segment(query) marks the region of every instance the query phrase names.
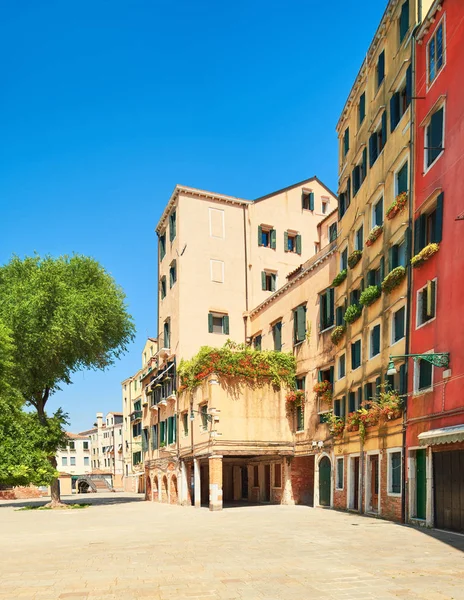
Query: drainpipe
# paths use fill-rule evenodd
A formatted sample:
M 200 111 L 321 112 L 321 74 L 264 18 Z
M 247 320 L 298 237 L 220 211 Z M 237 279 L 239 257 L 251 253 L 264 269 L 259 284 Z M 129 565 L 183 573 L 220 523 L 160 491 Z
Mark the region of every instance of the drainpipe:
M 246 212 L 247 206 L 243 204 L 243 222 L 244 244 L 244 249 L 245 255 L 244 259 L 245 263 L 244 268 L 245 266 L 245 309 L 248 314 L 248 261 L 247 242 L 246 219 Z M 244 318 L 245 340 L 245 344 L 246 342 L 247 334 L 248 316 Z
M 410 106 L 411 113 L 410 126 L 409 189 L 408 207 L 409 211 L 407 235 L 406 245 L 407 249 L 407 292 L 406 317 L 405 354 L 410 353 L 410 334 L 412 294 L 412 270 L 410 260 L 412 256 L 412 229 L 414 204 L 413 203 L 415 162 L 415 154 L 414 150 L 415 146 L 415 82 L 416 78 L 415 61 L 416 27 L 411 38 L 411 43 L 412 95 Z M 404 397 L 404 404 L 402 434 L 402 486 L 401 509 L 401 522 L 406 523 L 406 497 L 407 463 L 406 448 L 408 389 L 409 374 L 408 359 L 405 360 L 405 368 L 406 394 Z M 419 2 L 419 17 L 420 19 L 421 8 Z
M 364 490 L 364 440 L 360 438 L 360 472 L 358 475 L 360 480 L 359 487 L 359 496 L 358 500 L 359 506 L 359 513 L 362 514 L 365 512 L 365 506 L 363 506 Z

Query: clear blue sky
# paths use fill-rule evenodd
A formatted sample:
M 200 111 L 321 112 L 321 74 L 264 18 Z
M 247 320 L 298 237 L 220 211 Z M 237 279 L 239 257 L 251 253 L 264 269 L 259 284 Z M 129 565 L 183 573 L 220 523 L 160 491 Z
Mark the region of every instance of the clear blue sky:
M 61 405 L 70 415 L 73 432 L 92 426 L 96 411 L 121 410 L 120 381 L 139 368 L 141 347 L 147 334 L 156 336 L 156 245 L 155 226 L 176 182 L 251 199 L 315 174 L 336 191 L 337 163 L 336 121 L 386 5 L 386 0 L 358 0 L 356 14 L 347 0 L 313 1 L 237 0 L 233 2 L 204 1 L 114 0 L 50 1 L 20 0 L 0 6 L 0 53 L 2 60 L 0 103 L 0 262 L 4 263 L 13 255 L 81 253 L 96 257 L 124 288 L 139 333 L 129 353 L 108 372 L 75 374 L 74 383 L 52 398 L 49 409 Z

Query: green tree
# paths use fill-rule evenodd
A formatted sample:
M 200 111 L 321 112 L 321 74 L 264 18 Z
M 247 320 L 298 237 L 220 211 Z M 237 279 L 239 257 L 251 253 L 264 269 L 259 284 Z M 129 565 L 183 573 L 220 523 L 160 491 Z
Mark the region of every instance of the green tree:
M 97 261 L 91 258 L 79 255 L 56 257 L 47 256 L 43 258 L 37 256 L 23 258 L 15 257 L 5 266 L 0 267 L 0 318 L 12 333 L 14 373 L 15 384 L 24 402 L 36 410 L 36 423 L 31 416 L 25 419 L 32 428 L 38 425 L 43 429 L 32 429 L 47 437 L 44 452 L 48 453 L 51 467 L 56 468 L 55 454 L 61 443 L 58 425 L 63 422 L 65 415 L 60 412 L 52 416 L 47 415 L 45 408 L 49 397 L 65 384 L 70 384 L 74 373 L 83 369 L 103 370 L 113 363 L 127 348 L 127 344 L 133 339 L 135 330 L 132 318 L 128 315 L 123 291 Z M 54 479 L 51 484 L 52 504 L 60 503 L 58 479 Z

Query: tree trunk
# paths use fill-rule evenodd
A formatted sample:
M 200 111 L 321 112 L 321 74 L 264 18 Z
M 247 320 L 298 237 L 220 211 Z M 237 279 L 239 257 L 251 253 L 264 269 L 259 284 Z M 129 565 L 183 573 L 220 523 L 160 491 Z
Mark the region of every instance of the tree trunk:
M 53 507 L 55 506 L 62 505 L 61 501 L 60 490 L 60 482 L 58 478 L 57 478 L 52 481 L 50 485 L 51 493 L 51 502 L 48 504 Z M 49 459 L 52 466 L 56 469 L 57 465 L 56 456 Z

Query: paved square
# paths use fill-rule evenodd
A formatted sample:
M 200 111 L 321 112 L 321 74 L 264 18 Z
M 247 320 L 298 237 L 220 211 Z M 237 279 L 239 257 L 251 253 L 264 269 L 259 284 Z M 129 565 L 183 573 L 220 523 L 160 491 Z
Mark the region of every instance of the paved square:
M 166 600 L 239 600 L 243 599 L 290 600 L 314 598 L 341 599 L 464 600 L 464 536 L 419 530 L 361 516 L 305 507 L 266 506 L 230 508 L 220 512 L 149 503 L 132 494 L 114 494 L 110 496 L 84 496 L 85 500 L 98 503 L 90 508 L 70 511 L 17 511 L 18 503 L 0 502 L 0 599 L 57 600 L 130 600 L 143 599 Z

